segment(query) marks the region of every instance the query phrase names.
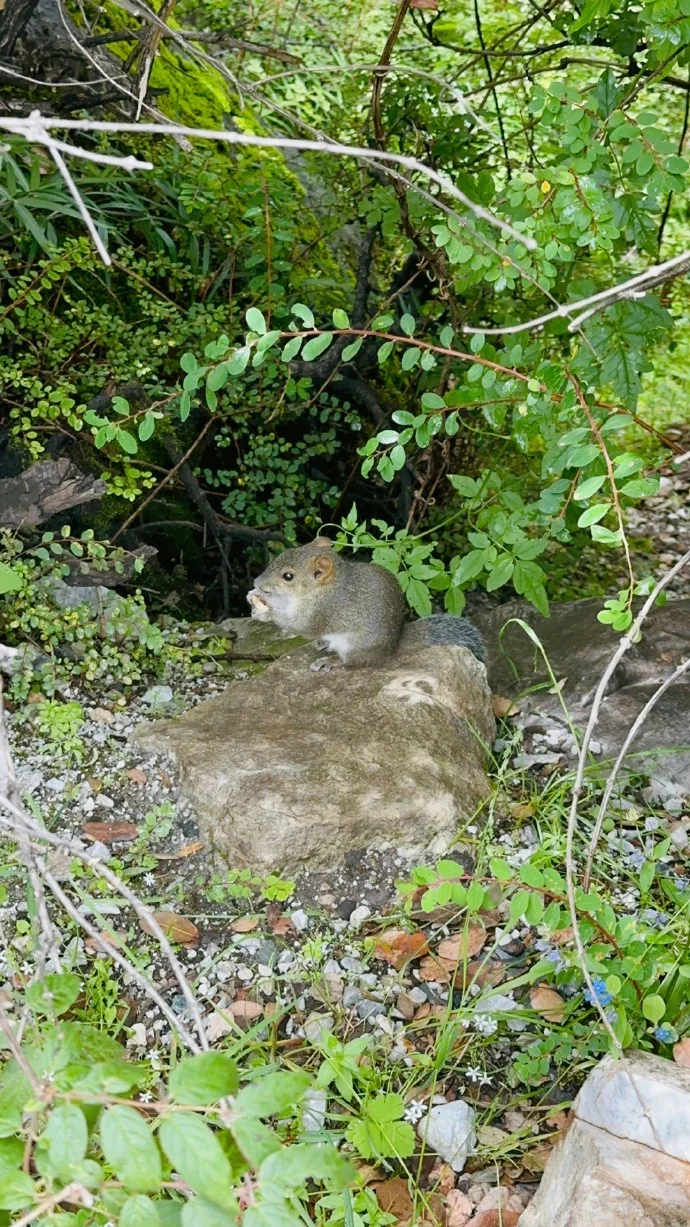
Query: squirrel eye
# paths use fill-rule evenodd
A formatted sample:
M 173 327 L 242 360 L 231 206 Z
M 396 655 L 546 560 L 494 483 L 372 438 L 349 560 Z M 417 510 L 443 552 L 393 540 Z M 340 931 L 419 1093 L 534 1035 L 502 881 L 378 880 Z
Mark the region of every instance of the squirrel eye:
M 293 573 L 289 571 L 287 571 L 283 573 L 282 578 L 287 581 L 291 581 L 294 577 Z

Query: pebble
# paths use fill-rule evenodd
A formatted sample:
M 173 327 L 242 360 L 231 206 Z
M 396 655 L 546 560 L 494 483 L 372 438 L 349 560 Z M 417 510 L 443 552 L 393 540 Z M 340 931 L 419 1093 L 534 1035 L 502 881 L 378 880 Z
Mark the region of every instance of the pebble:
M 98 793 L 95 798 L 96 804 L 101 808 L 108 810 L 113 809 L 115 804 L 114 800 L 106 794 Z
M 293 924 L 298 932 L 303 932 L 309 929 L 310 925 L 310 920 L 306 913 L 303 909 L 298 909 L 290 915 Z
M 345 956 L 340 961 L 340 966 L 345 970 L 355 974 L 361 973 L 363 969 L 363 962 L 353 956 Z
M 158 706 L 169 703 L 173 700 L 173 692 L 170 686 L 164 685 L 157 685 L 147 690 L 143 697 L 142 702 L 152 707 Z
M 44 786 L 47 790 L 55 792 L 61 792 L 65 789 L 67 780 L 56 777 L 52 777 L 46 781 Z
M 396 1003 L 396 1008 L 402 1018 L 408 1021 L 414 1017 L 416 1006 L 415 1002 L 409 993 L 400 993 L 397 998 Z
M 357 1005 L 357 1013 L 362 1020 L 370 1019 L 376 1017 L 384 1012 L 384 1006 L 377 1002 L 366 1000 L 361 1000 Z
M 315 1015 L 308 1018 L 303 1025 L 303 1031 L 306 1038 L 312 1043 L 318 1043 L 322 1038 L 324 1033 L 328 1033 L 333 1030 L 334 1024 L 334 1019 L 332 1015 Z
M 339 976 L 341 971 L 341 967 L 338 961 L 330 958 L 324 965 L 323 971 L 325 976 Z
M 349 927 L 353 929 L 357 929 L 361 927 L 364 922 L 371 917 L 372 913 L 370 908 L 365 905 L 360 905 L 349 915 Z
M 434 1151 L 451 1166 L 455 1172 L 462 1172 L 468 1159 L 474 1152 L 477 1140 L 474 1129 L 475 1113 L 474 1109 L 462 1099 L 434 1105 L 425 1117 L 420 1120 L 417 1127 L 418 1135 L 425 1141 L 428 1148 Z
M 327 1094 L 325 1090 L 311 1087 L 306 1092 L 303 1098 L 302 1126 L 305 1133 L 321 1132 L 325 1125 L 327 1100 Z
M 362 1001 L 362 994 L 359 988 L 353 985 L 349 985 L 344 988 L 342 999 L 343 1006 L 347 1009 L 352 1008 Z

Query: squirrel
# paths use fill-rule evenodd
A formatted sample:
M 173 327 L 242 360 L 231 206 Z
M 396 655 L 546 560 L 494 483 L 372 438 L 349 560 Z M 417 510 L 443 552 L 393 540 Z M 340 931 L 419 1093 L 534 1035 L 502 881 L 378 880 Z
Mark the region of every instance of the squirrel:
M 406 601 L 396 576 L 378 565 L 353 560 L 335 552 L 331 539 L 320 536 L 308 545 L 283 552 L 257 577 L 254 588 L 247 595 L 253 618 L 274 623 L 281 629 L 316 641 L 317 647 L 337 654 L 347 669 L 383 665 L 402 647 L 453 644 L 467 647 L 482 663 L 485 658 L 482 636 L 468 619 L 450 615 L 433 615 L 405 624 Z M 328 658 L 320 658 L 310 666 L 316 670 L 329 670 Z

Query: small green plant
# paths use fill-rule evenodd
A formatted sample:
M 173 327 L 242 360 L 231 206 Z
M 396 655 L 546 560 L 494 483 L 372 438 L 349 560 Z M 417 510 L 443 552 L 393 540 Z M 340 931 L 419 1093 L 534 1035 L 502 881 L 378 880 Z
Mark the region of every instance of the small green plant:
M 40 735 L 60 747 L 60 751 L 66 760 L 83 761 L 84 743 L 79 734 L 84 722 L 84 714 L 81 704 L 72 700 L 65 702 L 50 699 L 35 705 L 33 720 Z

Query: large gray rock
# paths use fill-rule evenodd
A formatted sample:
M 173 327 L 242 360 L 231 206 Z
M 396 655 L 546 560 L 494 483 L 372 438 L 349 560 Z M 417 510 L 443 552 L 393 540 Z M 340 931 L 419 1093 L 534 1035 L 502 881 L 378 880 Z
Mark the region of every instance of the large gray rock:
M 520 617 L 539 635 L 557 681 L 566 680 L 561 692 L 576 726 L 586 725 L 595 689 L 621 637 L 596 619 L 603 602 L 595 598 L 553 605 L 550 618 L 544 618 L 525 602 L 514 601 L 474 618 L 486 640 L 489 682 L 494 692 L 512 697 L 522 694 L 521 708 L 544 716 L 545 728 L 565 721 L 558 696 L 542 689 L 528 696 L 525 692 L 536 685 L 552 686 L 542 655 L 522 628 L 509 620 Z M 605 759 L 617 754 L 633 721 L 659 684 L 690 654 L 690 599 L 684 597 L 652 610 L 643 627 L 643 640 L 626 654 L 611 679 L 594 736 L 600 742 Z M 690 786 L 690 671 L 666 692 L 644 725 L 631 751 L 638 756 L 634 762 L 682 786 Z
M 591 1074 L 573 1105 L 574 1119 L 564 1139 L 551 1154 L 538 1193 L 520 1219 L 520 1227 L 686 1227 L 690 1222 L 690 1070 L 646 1053 L 632 1053 L 624 1063 L 607 1056 Z
M 235 681 L 218 697 L 203 703 L 178 719 L 140 726 L 135 736 L 141 745 L 173 755 L 180 772 L 181 790 L 194 806 L 202 831 L 234 866 L 248 866 L 263 873 L 336 866 L 352 851 L 379 846 L 441 850 L 450 844 L 464 818 L 468 820 L 489 789 L 484 771 L 485 746 L 492 743 L 494 724 L 484 666 L 464 647 L 436 647 L 400 654 L 389 667 L 348 671 L 336 665 L 330 673 L 312 672 L 309 666 L 317 654 L 311 646 L 290 650 L 252 681 Z

